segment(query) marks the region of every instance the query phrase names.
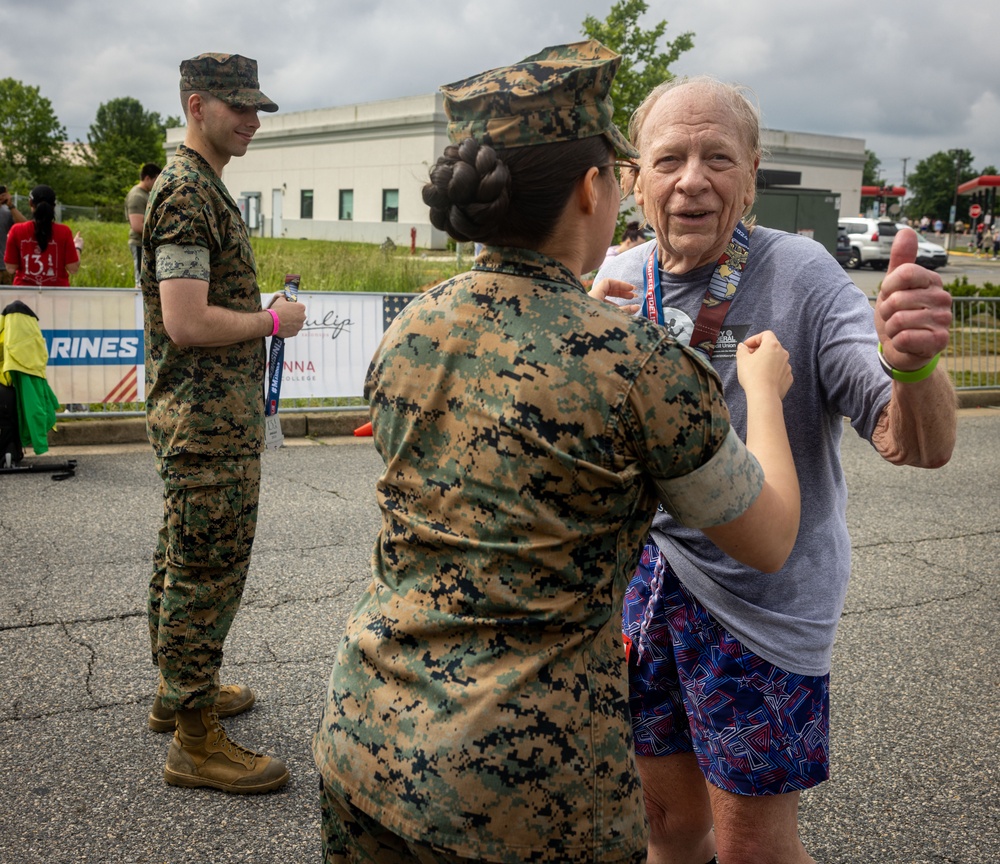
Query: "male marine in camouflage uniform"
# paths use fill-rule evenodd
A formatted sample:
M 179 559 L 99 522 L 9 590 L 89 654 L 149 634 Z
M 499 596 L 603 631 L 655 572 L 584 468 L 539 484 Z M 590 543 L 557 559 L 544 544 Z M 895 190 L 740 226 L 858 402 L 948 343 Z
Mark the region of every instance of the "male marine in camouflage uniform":
M 231 157 L 242 156 L 259 124 L 257 110 L 276 111 L 278 107 L 259 91 L 256 62 L 238 55 L 204 54 L 181 63 L 180 92 L 187 122 L 186 140 L 153 186 L 144 226 L 141 286 L 144 298 L 147 394 L 147 429 L 164 483 L 164 522 L 158 538 L 147 603 L 153 661 L 160 669 L 160 685 L 149 720 L 150 729 L 174 732 L 165 769 L 166 782 L 182 786 L 208 786 L 235 793 L 267 792 L 287 783 L 288 773 L 282 762 L 231 743 L 217 719 L 249 709 L 255 697 L 248 687 L 218 685 L 224 641 L 240 602 L 249 565 L 256 522 L 264 429 L 263 398 L 266 336 L 294 337 L 304 323 L 304 306 L 278 298 L 269 310 L 262 310 L 253 254 L 240 212 L 219 177 Z

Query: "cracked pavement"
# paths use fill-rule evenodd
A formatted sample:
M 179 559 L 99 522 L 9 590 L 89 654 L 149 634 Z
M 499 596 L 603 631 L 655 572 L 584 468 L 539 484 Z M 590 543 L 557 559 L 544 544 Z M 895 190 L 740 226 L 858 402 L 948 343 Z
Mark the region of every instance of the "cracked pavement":
M 159 481 L 147 446 L 57 448 L 38 460 L 76 458 L 77 476 L 55 484 L 44 472 L 0 477 L 0 863 L 104 862 L 293 864 L 321 860 L 317 782 L 309 747 L 343 622 L 366 583 L 369 554 L 378 523 L 373 486 L 381 465 L 370 439 L 339 438 L 320 441 L 288 439 L 286 448 L 265 454 L 258 533 L 244 600 L 227 643 L 222 679 L 251 685 L 259 697 L 252 711 L 224 723 L 237 742 L 282 755 L 291 770 L 291 783 L 275 794 L 243 797 L 167 786 L 161 776 L 169 738 L 145 727 L 157 680 L 148 655 L 145 609 L 146 582 L 161 506 Z M 802 837 L 813 857 L 822 862 L 979 862 L 1000 851 L 1000 822 L 996 793 L 1000 761 L 1000 676 L 996 662 L 1000 544 L 1000 409 L 960 412 L 958 446 L 952 462 L 938 472 L 888 466 L 847 428 L 842 451 L 850 492 L 848 515 L 854 543 L 854 574 L 836 644 L 832 677 L 832 779 L 801 798 Z

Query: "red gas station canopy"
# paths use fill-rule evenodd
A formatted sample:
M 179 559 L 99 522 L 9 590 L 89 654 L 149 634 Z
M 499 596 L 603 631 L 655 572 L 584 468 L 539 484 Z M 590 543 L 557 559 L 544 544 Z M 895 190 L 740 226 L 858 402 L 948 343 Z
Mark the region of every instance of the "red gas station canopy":
M 862 197 L 894 197 L 903 198 L 907 193 L 907 188 L 898 186 L 868 186 L 862 185 L 861 192 Z
M 970 194 L 978 190 L 982 190 L 994 187 L 1000 187 L 1000 175 L 982 175 L 959 185 L 957 192 L 961 195 Z

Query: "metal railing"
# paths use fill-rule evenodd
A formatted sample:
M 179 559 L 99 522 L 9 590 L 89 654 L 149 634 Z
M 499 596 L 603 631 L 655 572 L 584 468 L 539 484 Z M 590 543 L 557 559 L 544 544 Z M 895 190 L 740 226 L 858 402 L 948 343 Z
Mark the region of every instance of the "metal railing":
M 95 205 L 87 206 L 67 205 L 57 200 L 55 211 L 55 221 L 60 222 L 67 220 L 75 220 L 86 219 L 96 221 L 109 221 L 105 219 L 102 220 L 102 208 Z M 13 193 L 11 195 L 13 205 L 24 215 L 30 218 L 31 213 L 28 195 Z M 122 212 L 121 217 L 118 221 L 124 221 L 124 207 L 115 208 L 115 214 L 120 208 Z
M 973 390 L 1000 389 L 1000 298 L 956 297 L 953 301 L 953 323 L 950 342 L 941 362 L 951 376 L 957 390 Z M 357 410 L 365 405 L 364 399 L 359 396 L 351 397 L 280 400 L 282 409 L 300 412 L 328 412 Z M 144 406 L 140 403 L 107 403 L 93 406 L 73 406 L 81 409 L 72 416 L 140 416 L 144 414 Z
M 953 322 L 949 346 L 942 360 L 958 390 L 976 390 L 1000 387 L 1000 308 L 1000 298 L 955 297 L 953 301 Z

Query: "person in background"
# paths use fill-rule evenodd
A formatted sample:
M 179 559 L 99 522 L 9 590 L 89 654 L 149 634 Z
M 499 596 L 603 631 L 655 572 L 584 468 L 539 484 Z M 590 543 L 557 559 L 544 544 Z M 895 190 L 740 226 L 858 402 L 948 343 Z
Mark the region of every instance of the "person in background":
M 55 221 L 56 194 L 48 185 L 36 185 L 28 195 L 32 218 L 14 225 L 8 231 L 4 257 L 6 270 L 14 275 L 13 285 L 69 287 L 69 276 L 77 272 L 84 243 L 79 232 L 74 236 L 69 227 Z
M 268 310 L 262 309 L 255 262 L 245 223 L 220 177 L 231 158 L 243 156 L 260 124 L 258 110 L 277 111 L 277 106 L 259 90 L 256 61 L 239 55 L 203 54 L 180 63 L 180 92 L 187 125 L 184 142 L 153 185 L 143 228 L 141 286 L 144 304 L 147 432 L 164 486 L 163 522 L 158 535 L 148 594 L 148 621 L 152 662 L 159 670 L 159 686 L 148 721 L 153 731 L 173 732 L 163 773 L 166 783 L 187 787 L 209 787 L 236 794 L 266 793 L 285 785 L 290 774 L 282 761 L 232 742 L 218 718 L 238 714 L 253 706 L 256 695 L 244 685 L 220 685 L 219 674 L 225 641 L 244 592 L 257 520 L 264 427 L 265 337 L 293 338 L 304 325 L 305 306 L 279 296 Z
M 613 235 L 619 206 L 619 160 L 638 156 L 614 125 L 609 90 L 621 57 L 594 40 L 548 48 L 515 65 L 488 71 L 443 88 L 450 140 L 422 192 L 433 225 L 461 243 L 485 243 L 472 269 L 421 294 L 393 320 L 373 358 L 366 381 L 375 445 L 386 466 L 375 490 L 383 519 L 372 557 L 370 586 L 351 614 L 336 658 L 313 750 L 320 770 L 324 862 L 637 862 L 645 859 L 646 827 L 629 734 L 626 673 L 620 640 L 621 599 L 657 503 L 755 567 L 780 568 L 797 532 L 798 487 L 784 435 L 781 400 L 791 383 L 786 353 L 771 334 L 760 334 L 737 350 L 753 416 L 748 449 L 729 432 L 728 414 L 712 369 L 654 325 L 587 297 L 580 278 L 598 266 Z
M 606 260 L 643 242 L 640 230 L 640 225 L 638 221 L 630 221 L 627 224 L 621 240 L 619 244 L 610 246 L 606 252 L 605 259 Z
M 989 236 L 988 228 L 984 220 L 977 222 L 975 229 L 975 254 L 977 258 L 981 254 L 986 254 L 986 249 L 984 243 L 984 238 Z
M 32 285 L 56 287 L 69 287 L 70 275 L 78 272 L 84 241 L 79 232 L 74 236 L 68 226 L 54 221 L 56 200 L 55 192 L 48 185 L 39 185 L 30 190 L 29 201 L 32 218 L 16 224 L 8 231 L 5 258 L 6 272 L 13 277 L 13 285 Z M 89 410 L 86 403 L 65 403 L 65 411 L 77 413 Z
M 0 250 L 5 252 L 7 235 L 13 225 L 26 221 L 26 217 L 16 208 L 13 197 L 5 186 L 0 186 Z M 13 280 L 13 274 L 3 266 L 0 270 L 0 285 L 11 285 Z
M 759 112 L 746 89 L 703 77 L 673 80 L 655 88 L 632 116 L 629 138 L 641 153 L 637 172 L 625 172 L 637 200 L 656 238 L 609 260 L 597 275 L 593 294 L 602 297 L 609 284 L 637 290 L 640 313 L 706 354 L 721 377 L 737 434 L 752 429 L 735 344 L 753 334 L 772 330 L 789 352 L 795 383 L 783 405 L 797 471 L 804 490 L 799 536 L 784 568 L 769 577 L 741 562 L 662 508 L 654 516 L 652 530 L 626 597 L 623 627 L 628 656 L 632 724 L 650 831 L 649 864 L 704 864 L 718 850 L 719 862 L 813 863 L 798 836 L 799 794 L 828 777 L 829 673 L 834 636 L 847 591 L 851 560 L 840 444 L 845 418 L 891 464 L 936 467 L 948 462 L 956 440 L 956 400 L 948 374 L 936 364 L 949 339 L 951 298 L 938 275 L 914 264 L 918 240 L 912 229 L 900 229 L 873 313 L 868 300 L 821 245 L 808 238 L 748 224 L 761 152 Z
M 141 250 L 143 222 L 150 191 L 155 180 L 162 170 L 160 166 L 149 161 L 140 168 L 140 182 L 131 188 L 125 199 L 125 213 L 129 226 L 128 243 L 134 269 L 135 285 L 138 289 L 140 282 Z

